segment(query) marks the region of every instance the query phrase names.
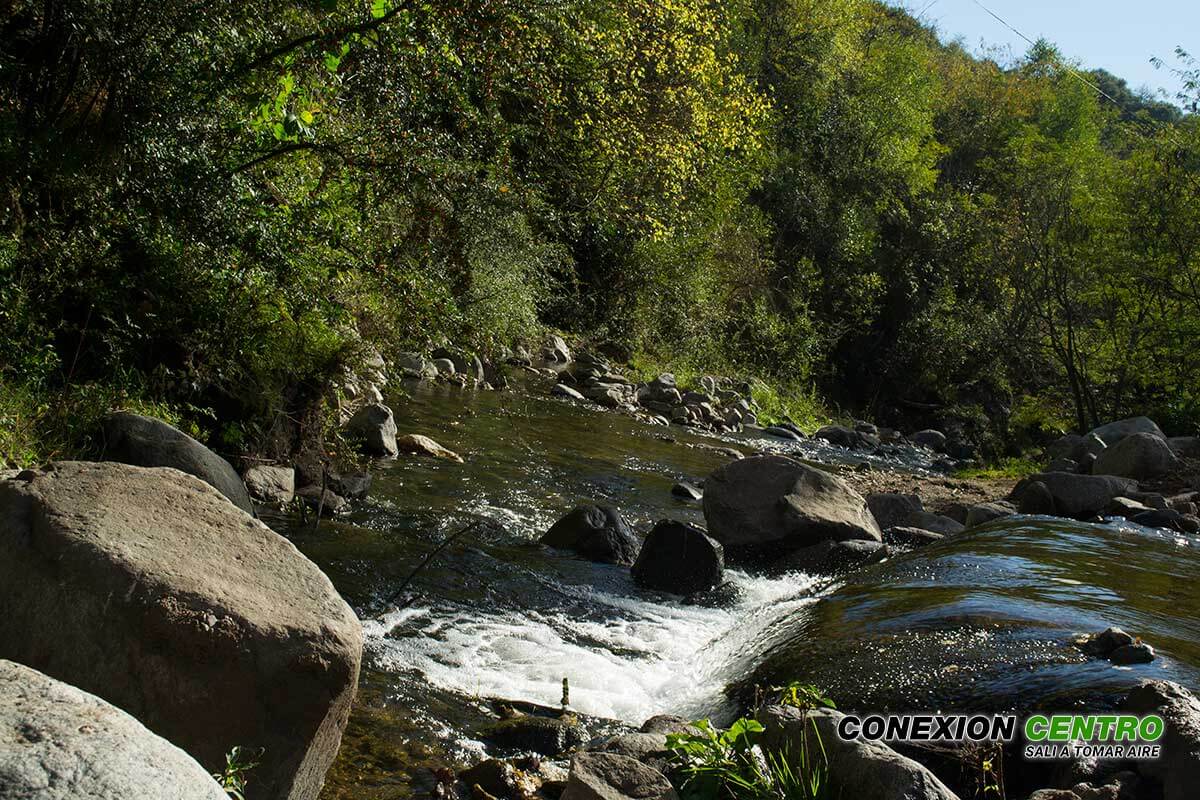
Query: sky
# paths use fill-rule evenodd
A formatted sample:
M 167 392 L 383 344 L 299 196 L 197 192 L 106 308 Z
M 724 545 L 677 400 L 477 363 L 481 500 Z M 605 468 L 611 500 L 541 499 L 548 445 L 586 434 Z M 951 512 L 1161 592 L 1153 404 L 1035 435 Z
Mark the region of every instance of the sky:
M 1066 57 L 1082 61 L 1089 68 L 1101 67 L 1126 80 L 1133 90 L 1147 85 L 1151 90 L 1166 89 L 1172 101 L 1180 82 L 1165 69 L 1158 70 L 1149 62 L 1152 56 L 1162 57 L 1170 66 L 1176 63 L 1174 52 L 1177 45 L 1200 57 L 1200 0 L 999 0 L 978 1 L 1032 40 L 1043 37 L 1057 45 Z M 1014 55 L 1023 55 L 1029 45 L 972 0 L 904 0 L 898 3 L 938 29 L 943 40 L 961 39 L 968 52 L 979 53 L 981 44 L 1011 46 Z

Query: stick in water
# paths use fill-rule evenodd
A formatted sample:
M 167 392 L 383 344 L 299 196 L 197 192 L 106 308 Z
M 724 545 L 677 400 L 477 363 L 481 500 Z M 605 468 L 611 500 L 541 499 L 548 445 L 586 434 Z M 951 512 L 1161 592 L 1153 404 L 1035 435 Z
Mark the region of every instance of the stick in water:
M 468 532 L 479 526 L 483 520 L 477 519 L 445 539 L 424 558 L 408 576 L 396 591 L 391 594 L 385 601 L 385 606 L 390 606 L 408 587 L 419 573 L 431 562 L 434 557 L 453 542 Z M 399 608 L 407 607 L 412 601 L 411 599 L 402 604 Z

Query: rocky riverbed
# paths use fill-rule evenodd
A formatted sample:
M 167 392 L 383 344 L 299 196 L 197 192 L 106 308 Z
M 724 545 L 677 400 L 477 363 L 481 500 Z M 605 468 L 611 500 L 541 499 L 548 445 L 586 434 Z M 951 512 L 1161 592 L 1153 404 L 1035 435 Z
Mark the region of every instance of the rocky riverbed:
M 596 381 L 618 386 L 611 364 L 519 366 L 502 393 L 491 365 L 448 349 L 442 356 L 376 364 L 342 410 L 347 438 L 368 456 L 356 465 L 251 464 L 242 473 L 194 441 L 155 420 L 117 414 L 106 420 L 107 457 L 127 464 L 62 465 L 3 477 L 7 579 L 0 656 L 46 672 L 0 671 L 0 690 L 22 698 L 56 697 L 55 719 L 71 719 L 90 703 L 112 703 L 110 730 L 135 730 L 129 756 L 181 746 L 163 767 L 195 775 L 194 759 L 211 772 L 234 744 L 263 753 L 246 797 L 320 797 L 350 800 L 435 794 L 500 798 L 673 797 L 685 780 L 665 740 L 701 717 L 723 724 L 755 712 L 765 724 L 764 746 L 788 741 L 792 711 L 762 705 L 773 687 L 797 680 L 817 684 L 845 711 L 1018 711 L 1063 707 L 1164 709 L 1174 726 L 1167 768 L 1146 764 L 1030 765 L 1006 753 L 1009 796 L 1178 798 L 1199 760 L 1200 705 L 1182 688 L 1200 685 L 1194 459 L 1191 440 L 1167 438 L 1147 420 L 1129 420 L 1053 444 L 1046 471 L 1017 482 L 960 480 L 943 474 L 952 439 L 926 430 L 905 438 L 864 423 L 814 436 L 716 413 L 748 400 L 718 379 L 700 389 L 723 402 L 666 425 L 635 407 L 580 399 L 555 387 Z M 830 782 L 861 797 L 973 797 L 963 756 L 831 743 Z M 30 752 L 0 742 L 0 776 L 30 781 Z M 82 613 L 114 596 L 127 598 L 101 623 Z M 641 405 L 649 383 L 618 391 Z M 117 771 L 111 780 L 141 780 L 136 770 Z M 94 694 L 75 697 L 52 678 Z M 37 625 L 48 616 L 70 621 L 55 628 Z M 553 341 L 544 355 L 570 360 Z M 191 778 L 199 797 L 214 787 Z

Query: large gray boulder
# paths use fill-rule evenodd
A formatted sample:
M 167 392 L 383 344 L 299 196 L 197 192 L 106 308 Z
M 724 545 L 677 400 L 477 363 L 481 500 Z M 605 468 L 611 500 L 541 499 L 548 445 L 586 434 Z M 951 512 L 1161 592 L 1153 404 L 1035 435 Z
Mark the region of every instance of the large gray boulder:
M 1164 681 L 1148 681 L 1132 690 L 1123 703 L 1122 710 L 1140 715 L 1159 714 L 1165 722 L 1165 731 L 1160 743 L 1162 747 L 1161 759 L 1135 762 L 1137 770 L 1144 776 L 1161 782 L 1163 789 L 1163 800 L 1188 800 L 1196 797 L 1197 786 L 1200 786 L 1200 699 L 1180 685 Z
M 592 561 L 628 566 L 634 564 L 639 548 L 638 541 L 631 528 L 617 510 L 611 507 L 590 504 L 577 507 L 556 522 L 539 541 L 548 547 L 570 550 Z
M 1053 502 L 1054 513 L 1065 517 L 1086 518 L 1099 514 L 1105 510 L 1115 497 L 1124 496 L 1137 491 L 1137 482 L 1127 478 L 1104 475 L 1080 475 L 1068 473 L 1039 473 L 1021 480 L 1014 489 L 1011 496 L 1023 513 L 1039 513 L 1039 511 L 1029 507 L 1022 501 L 1026 490 L 1032 491 L 1038 483 L 1044 486 Z
M 1115 475 L 1139 480 L 1161 476 L 1178 467 L 1179 460 L 1164 438 L 1148 433 L 1134 433 L 1125 437 L 1099 454 L 1092 468 L 1093 475 Z
M 676 791 L 662 773 L 628 756 L 611 753 L 581 752 L 572 757 L 567 785 L 561 796 L 561 800 L 679 800 Z
M 313 800 L 336 753 L 357 686 L 362 644 L 360 623 L 323 573 L 288 541 L 231 504 L 208 484 L 176 470 L 101 463 L 61 462 L 0 484 L 0 657 L 18 661 L 116 704 L 215 772 L 232 746 L 264 751 L 247 800 Z
M 249 513 L 253 513 L 253 507 L 243 482 L 229 462 L 183 432 L 160 420 L 127 412 L 113 412 L 101 421 L 104 440 L 103 460 L 119 462 L 144 467 L 170 467 L 195 476 L 215 488 L 237 507 Z
M 396 436 L 397 428 L 392 411 L 388 406 L 378 403 L 371 403 L 358 410 L 346 425 L 346 432 L 360 441 L 364 451 L 371 455 L 383 457 L 396 457 L 399 452 Z
M 814 545 L 826 540 L 841 541 L 855 539 L 882 541 L 881 531 L 862 497 L 841 479 L 791 458 L 775 455 L 766 455 L 730 462 L 716 470 L 706 482 L 703 508 L 710 536 L 725 545 L 727 558 L 776 554 Z
M 99 698 L 19 664 L 0 659 L 0 800 L 116 800 L 162 798 L 177 800 L 229 800 L 226 794 L 203 767 L 185 752 L 152 732 L 131 716 Z
M 1167 438 L 1159 426 L 1147 417 L 1140 416 L 1109 423 L 1093 429 L 1089 434 L 1096 436 L 1110 448 L 1128 436 L 1138 433 L 1143 433 L 1152 435 L 1162 439 Z
M 917 762 L 898 753 L 886 744 L 866 741 L 841 741 L 836 727 L 843 715 L 834 709 L 820 709 L 807 712 L 791 707 L 769 706 L 759 712 L 759 720 L 764 726 L 762 745 L 769 751 L 782 754 L 795 763 L 800 752 L 807 751 L 814 761 L 820 761 L 822 750 L 829 761 L 827 779 L 831 797 L 856 798 L 875 800 L 958 800 L 957 796 L 926 768 Z

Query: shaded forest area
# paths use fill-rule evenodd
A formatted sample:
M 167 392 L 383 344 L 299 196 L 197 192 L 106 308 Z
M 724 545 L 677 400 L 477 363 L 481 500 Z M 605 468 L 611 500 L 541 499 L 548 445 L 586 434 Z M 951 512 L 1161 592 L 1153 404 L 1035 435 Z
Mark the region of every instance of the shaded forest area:
M 1200 126 L 1195 115 L 1133 93 L 1114 75 L 1084 71 L 1043 41 L 1014 63 L 975 58 L 899 10 L 868 0 L 312 0 L 263 4 L 169 0 L 12 0 L 0 4 L 0 460 L 19 465 L 72 451 L 93 417 L 117 403 L 183 422 L 225 451 L 258 449 L 276 417 L 309 415 L 342 367 L 369 352 L 424 347 L 444 337 L 486 353 L 563 329 L 616 357 L 654 366 L 761 377 L 810 413 L 854 414 L 909 429 L 932 423 L 978 443 L 990 457 L 1015 452 L 1055 430 L 1085 430 L 1105 420 L 1146 412 L 1174 434 L 1195 433 L 1200 422 Z M 1184 78 L 1183 109 L 1200 101 L 1200 67 L 1182 50 L 1162 66 Z

